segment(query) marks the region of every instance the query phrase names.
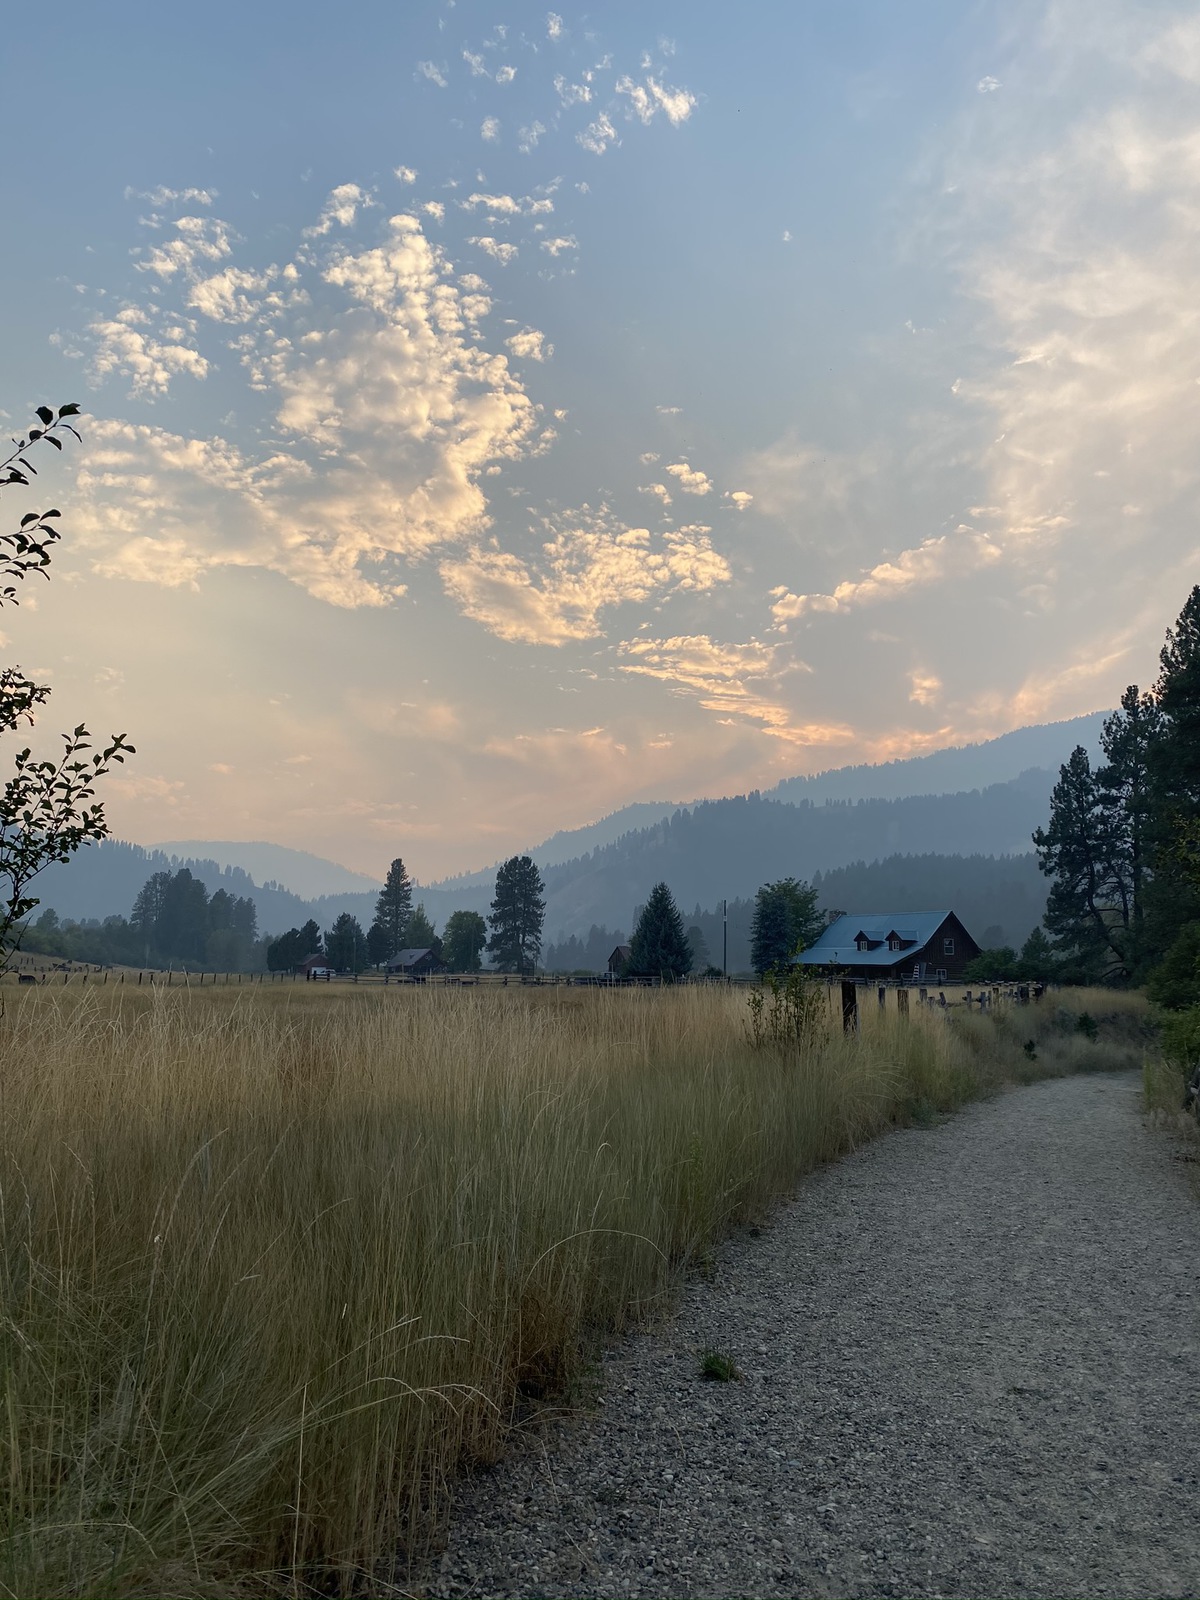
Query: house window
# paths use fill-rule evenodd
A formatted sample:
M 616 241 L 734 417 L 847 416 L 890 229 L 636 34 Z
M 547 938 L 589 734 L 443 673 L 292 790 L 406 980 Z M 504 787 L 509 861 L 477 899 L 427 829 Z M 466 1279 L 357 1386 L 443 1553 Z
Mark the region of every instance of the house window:
M 953 955 L 955 951 L 954 937 L 944 937 L 943 942 L 943 951 L 944 955 Z
M 860 938 L 856 940 L 856 946 L 859 951 L 866 951 L 869 947 L 869 941 L 865 938 L 860 937 Z

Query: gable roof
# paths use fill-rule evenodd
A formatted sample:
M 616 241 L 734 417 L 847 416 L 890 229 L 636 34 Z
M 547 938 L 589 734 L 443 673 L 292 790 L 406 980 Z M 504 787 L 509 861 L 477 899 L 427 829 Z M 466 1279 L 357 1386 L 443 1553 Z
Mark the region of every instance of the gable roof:
M 387 967 L 416 965 L 422 958 L 432 953 L 432 947 L 422 947 L 420 948 L 409 948 L 398 951 L 385 963 Z
M 905 964 L 918 956 L 934 940 L 953 913 L 948 910 L 926 913 L 866 913 L 840 916 L 824 930 L 816 942 L 795 958 L 798 963 L 813 965 L 892 967 Z M 889 949 L 888 940 L 894 934 L 905 940 L 905 948 L 898 950 Z M 870 939 L 874 947 L 864 950 L 857 948 L 856 939 L 861 935 Z

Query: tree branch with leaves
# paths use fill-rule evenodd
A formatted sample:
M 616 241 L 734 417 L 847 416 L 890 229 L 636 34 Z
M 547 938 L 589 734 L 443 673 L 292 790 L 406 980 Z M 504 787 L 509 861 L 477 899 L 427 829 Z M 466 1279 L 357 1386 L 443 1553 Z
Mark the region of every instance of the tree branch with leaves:
M 81 724 L 62 736 L 63 747 L 57 759 L 36 759 L 28 745 L 14 756 L 14 770 L 0 792 L 0 972 L 6 968 L 19 940 L 20 925 L 40 901 L 28 891 L 33 880 L 47 865 L 66 862 L 83 845 L 109 836 L 103 804 L 95 798 L 99 782 L 134 749 L 124 734 L 112 734 L 103 749 L 95 750 L 87 726 Z M 19 604 L 18 585 L 36 572 L 47 578 L 54 548 L 61 538 L 59 509 L 26 512 L 16 531 L 0 538 L 0 606 Z M 38 424 L 14 441 L 12 453 L 0 463 L 0 492 L 29 487 L 39 474 L 30 457 L 38 449 L 63 450 L 63 434 L 81 438 L 70 419 L 79 415 L 79 407 L 71 403 L 54 412 L 46 406 L 37 407 Z M 17 665 L 0 670 L 0 735 L 13 733 L 35 721 L 35 712 L 49 700 L 50 687 L 32 682 Z

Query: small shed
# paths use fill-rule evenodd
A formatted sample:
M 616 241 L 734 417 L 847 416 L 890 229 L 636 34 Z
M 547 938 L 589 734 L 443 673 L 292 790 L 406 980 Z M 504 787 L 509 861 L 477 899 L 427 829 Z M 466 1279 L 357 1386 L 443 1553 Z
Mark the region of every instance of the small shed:
M 631 958 L 631 947 L 627 944 L 621 944 L 616 947 L 609 956 L 607 964 L 607 971 L 616 976 L 624 976 Z
M 333 970 L 329 965 L 327 956 L 322 953 L 314 953 L 304 958 L 304 960 L 297 964 L 294 970 L 298 973 L 308 976 L 324 976 Z
M 390 975 L 412 977 L 423 976 L 436 970 L 440 964 L 433 947 L 411 948 L 398 951 L 386 962 L 385 970 Z

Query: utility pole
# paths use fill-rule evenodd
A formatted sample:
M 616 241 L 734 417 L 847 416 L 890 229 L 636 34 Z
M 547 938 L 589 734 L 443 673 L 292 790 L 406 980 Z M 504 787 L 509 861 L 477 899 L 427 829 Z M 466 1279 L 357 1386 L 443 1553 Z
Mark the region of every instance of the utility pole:
M 727 900 L 723 900 L 723 964 L 722 966 L 723 976 L 727 977 Z

